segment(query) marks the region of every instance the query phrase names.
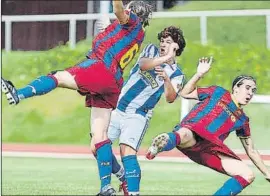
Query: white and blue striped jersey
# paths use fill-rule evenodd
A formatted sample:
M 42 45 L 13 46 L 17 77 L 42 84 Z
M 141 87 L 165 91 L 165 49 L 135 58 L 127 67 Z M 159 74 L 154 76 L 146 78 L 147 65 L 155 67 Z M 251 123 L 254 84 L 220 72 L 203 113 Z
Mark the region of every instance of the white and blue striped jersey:
M 151 117 L 153 109 L 160 99 L 162 94 L 164 93 L 164 83 L 163 79 L 156 74 L 154 70 L 142 71 L 140 68 L 140 58 L 152 58 L 159 57 L 159 50 L 154 44 L 148 44 L 144 49 L 140 55 L 138 60 L 132 69 L 131 69 L 129 77 L 122 88 L 121 93 L 118 100 L 117 109 L 123 112 L 130 113 L 136 113 L 140 114 L 144 116 Z M 176 92 L 179 93 L 179 91 L 183 85 L 184 81 L 184 75 L 179 67 L 175 64 L 172 65 L 164 64 L 160 66 L 162 66 L 167 74 L 170 78 Z

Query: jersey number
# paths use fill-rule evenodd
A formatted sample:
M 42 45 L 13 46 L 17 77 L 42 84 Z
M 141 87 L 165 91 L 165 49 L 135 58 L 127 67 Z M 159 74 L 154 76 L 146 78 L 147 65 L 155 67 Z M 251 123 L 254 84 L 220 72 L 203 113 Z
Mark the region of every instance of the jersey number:
M 138 52 L 139 48 L 138 44 L 137 43 L 127 51 L 122 57 L 120 61 L 120 65 L 121 69 L 124 69 L 131 61 L 134 57 L 137 52 Z

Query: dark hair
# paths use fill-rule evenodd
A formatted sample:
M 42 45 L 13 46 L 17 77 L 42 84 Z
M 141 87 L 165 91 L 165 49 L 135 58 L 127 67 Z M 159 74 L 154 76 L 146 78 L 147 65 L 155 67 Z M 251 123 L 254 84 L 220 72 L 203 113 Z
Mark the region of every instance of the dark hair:
M 127 5 L 127 9 L 131 9 L 131 11 L 137 15 L 140 19 L 143 27 L 145 27 L 149 25 L 149 19 L 152 13 L 152 7 L 151 5 L 146 3 L 143 1 L 132 1 Z
M 246 80 L 244 79 L 249 80 L 255 81 L 254 82 L 256 85 L 256 79 L 254 77 L 246 75 L 240 75 L 236 77 L 233 81 L 232 86 L 232 91 L 234 87 L 236 84 L 238 88 L 239 87 L 243 84 L 243 80 Z
M 176 52 L 176 56 L 180 56 L 182 53 L 186 45 L 186 42 L 184 37 L 183 32 L 181 29 L 174 26 L 169 26 L 159 33 L 158 34 L 158 38 L 160 42 L 161 38 L 168 38 L 166 37 L 171 36 L 174 42 L 178 44 L 179 48 Z

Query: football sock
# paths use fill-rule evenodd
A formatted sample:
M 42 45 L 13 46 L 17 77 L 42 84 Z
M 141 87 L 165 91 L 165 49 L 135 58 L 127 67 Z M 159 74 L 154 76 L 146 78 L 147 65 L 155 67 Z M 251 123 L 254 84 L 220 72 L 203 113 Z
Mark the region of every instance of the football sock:
M 238 176 L 234 176 L 224 183 L 224 185 L 213 195 L 235 195 L 239 193 L 246 187 L 250 184 L 250 183 L 243 178 L 244 177 Z
M 122 182 L 125 180 L 125 176 L 124 173 L 125 175 L 124 169 L 125 168 L 121 167 L 116 158 L 114 154 L 112 154 L 112 173 L 115 174 L 118 179 Z
M 25 87 L 17 90 L 17 94 L 20 100 L 23 99 L 38 95 L 42 95 L 47 93 L 51 91 L 57 87 L 57 82 L 55 78 L 50 76 L 41 76 L 33 81 Z
M 127 183 L 128 191 L 130 195 L 135 195 L 139 194 L 140 181 L 141 177 L 141 170 L 136 155 L 127 155 L 129 156 L 122 157 L 122 160 L 125 171 L 125 176 Z
M 180 144 L 181 141 L 180 136 L 178 133 L 174 132 L 169 132 L 168 135 L 169 135 L 169 139 L 167 143 L 163 148 L 162 151 L 169 151 L 176 147 L 176 146 Z
M 96 157 L 98 165 L 99 173 L 101 184 L 101 191 L 109 185 L 110 185 L 111 181 L 112 165 L 112 149 L 111 142 L 109 139 L 102 142 L 95 144 L 96 152 Z

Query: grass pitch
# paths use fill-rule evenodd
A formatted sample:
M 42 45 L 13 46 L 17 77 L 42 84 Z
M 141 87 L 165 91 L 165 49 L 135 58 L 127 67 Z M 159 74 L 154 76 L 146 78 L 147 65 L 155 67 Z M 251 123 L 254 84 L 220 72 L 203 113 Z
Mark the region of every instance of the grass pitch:
M 3 157 L 2 162 L 2 194 L 5 195 L 94 195 L 98 193 L 99 189 L 99 183 L 96 164 L 95 160 L 88 160 L 37 158 L 17 158 Z M 141 185 L 141 195 L 212 195 L 229 177 L 217 173 L 207 168 L 191 163 L 173 163 L 165 162 L 141 161 L 142 176 Z M 246 188 L 240 195 L 269 195 L 269 184 L 257 170 L 253 168 L 257 176 L 253 184 Z M 118 181 L 113 176 L 113 187 L 118 188 Z

